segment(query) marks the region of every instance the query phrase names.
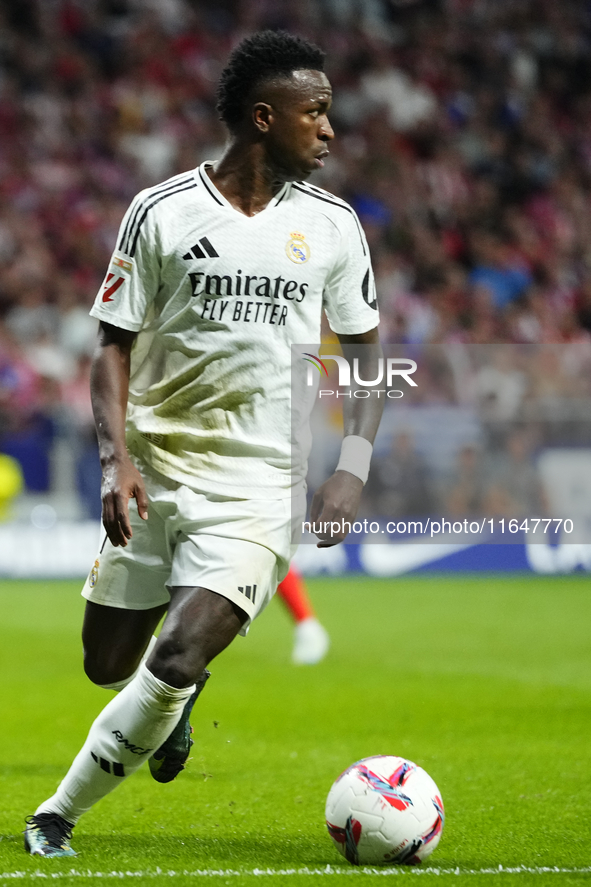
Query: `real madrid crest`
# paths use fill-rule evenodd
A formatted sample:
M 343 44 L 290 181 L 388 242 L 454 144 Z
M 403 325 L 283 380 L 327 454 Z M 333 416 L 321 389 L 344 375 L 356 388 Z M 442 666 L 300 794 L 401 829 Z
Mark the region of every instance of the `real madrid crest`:
M 98 578 L 99 561 L 98 558 L 95 562 L 90 574 L 89 580 L 89 584 L 92 589 L 95 586 Z
M 298 232 L 291 232 L 290 239 L 286 245 L 286 254 L 291 261 L 297 264 L 302 264 L 308 261 L 310 257 L 310 249 L 308 245 L 305 241 L 305 236 Z

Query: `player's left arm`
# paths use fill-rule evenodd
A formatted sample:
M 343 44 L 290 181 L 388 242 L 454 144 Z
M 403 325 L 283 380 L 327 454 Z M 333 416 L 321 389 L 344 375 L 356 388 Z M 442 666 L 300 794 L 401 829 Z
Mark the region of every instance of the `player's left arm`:
M 339 524 L 340 532 L 317 533 L 320 540 L 317 547 L 328 547 L 343 541 L 348 532 L 347 523 L 352 524 L 356 516 L 364 483 L 362 479 L 350 471 L 337 468 L 333 475 L 319 487 L 313 498 L 310 516 L 313 523 Z M 353 396 L 343 400 L 344 438 L 354 436 L 368 442 L 368 448 L 362 448 L 371 451 L 383 411 L 384 400 L 380 396 L 357 398 Z M 383 357 L 377 327 L 364 333 L 338 336 L 345 357 L 352 368 L 354 359 L 358 359 L 358 379 L 376 379 L 378 362 Z M 360 453 L 361 461 L 366 453 Z M 356 388 L 353 382 L 352 394 Z

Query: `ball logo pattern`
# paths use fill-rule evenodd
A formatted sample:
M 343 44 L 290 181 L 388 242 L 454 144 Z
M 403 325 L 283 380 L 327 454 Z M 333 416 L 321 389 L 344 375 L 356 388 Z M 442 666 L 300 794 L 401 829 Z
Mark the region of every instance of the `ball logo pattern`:
M 412 762 L 400 757 L 383 755 L 363 759 L 353 764 L 339 776 L 331 788 L 326 802 L 326 822 L 329 834 L 340 853 L 353 865 L 417 865 L 429 856 L 438 845 L 444 822 L 444 807 L 438 787 L 425 771 Z

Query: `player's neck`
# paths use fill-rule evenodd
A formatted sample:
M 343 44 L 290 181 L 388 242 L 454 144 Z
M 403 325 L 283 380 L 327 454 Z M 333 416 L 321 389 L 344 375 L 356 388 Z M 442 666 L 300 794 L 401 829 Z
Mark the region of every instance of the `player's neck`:
M 229 201 L 234 208 L 248 216 L 253 216 L 265 209 L 284 184 L 277 172 L 266 163 L 259 145 L 246 145 L 235 142 L 229 145 L 219 162 L 207 170 L 212 181 L 221 194 Z

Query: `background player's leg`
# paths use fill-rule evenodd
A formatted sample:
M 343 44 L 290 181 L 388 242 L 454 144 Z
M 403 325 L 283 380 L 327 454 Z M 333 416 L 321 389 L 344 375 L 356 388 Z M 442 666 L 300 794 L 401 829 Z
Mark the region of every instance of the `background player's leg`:
M 316 615 L 311 601 L 307 592 L 301 576 L 292 565 L 283 581 L 278 585 L 277 592 L 278 596 L 282 599 L 296 622 L 301 622 Z
M 87 601 L 82 631 L 85 672 L 91 681 L 99 685 L 111 685 L 124 682 L 132 677 L 137 670 L 156 628 L 167 608 L 166 604 L 147 610 L 130 610 L 102 605 Z
M 318 620 L 301 575 L 292 566 L 284 580 L 279 585 L 277 591 L 278 596 L 282 599 L 296 622 L 294 633 L 294 647 L 292 653 L 292 661 L 296 664 L 315 664 L 323 659 L 329 649 L 329 640 L 328 633 Z

